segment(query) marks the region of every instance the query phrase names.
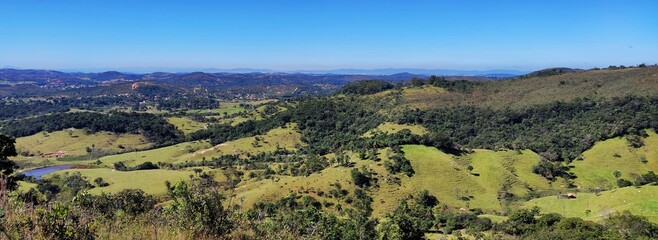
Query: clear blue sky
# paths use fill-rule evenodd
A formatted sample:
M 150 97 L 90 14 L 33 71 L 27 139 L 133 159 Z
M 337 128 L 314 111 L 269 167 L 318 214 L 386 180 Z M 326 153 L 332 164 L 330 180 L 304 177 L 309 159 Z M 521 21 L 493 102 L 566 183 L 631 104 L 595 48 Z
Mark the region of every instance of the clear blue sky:
M 126 70 L 144 68 L 172 69 L 189 68 L 265 68 L 279 70 L 355 68 L 430 68 L 475 70 L 496 69 L 532 70 L 549 67 L 562 66 L 587 68 L 595 66 L 649 64 L 658 63 L 658 1 L 421 1 L 290 1 L 280 0 L 258 1 L 239 0 L 231 1 L 82 1 L 1 0 L 0 5 L 0 67 L 11 66 L 25 68 L 58 69 L 107 69 Z

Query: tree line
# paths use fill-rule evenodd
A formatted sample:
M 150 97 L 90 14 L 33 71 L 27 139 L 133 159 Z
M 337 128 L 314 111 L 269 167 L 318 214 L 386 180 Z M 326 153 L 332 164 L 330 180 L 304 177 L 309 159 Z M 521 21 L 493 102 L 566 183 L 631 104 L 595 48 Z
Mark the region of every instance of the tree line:
M 160 116 L 144 113 L 124 112 L 114 111 L 107 114 L 92 112 L 62 113 L 58 113 L 31 118 L 10 121 L 0 124 L 1 128 L 1 132 L 14 137 L 20 137 L 32 135 L 43 131 L 52 132 L 72 128 L 85 129 L 90 132 L 107 131 L 117 133 L 131 133 L 136 134 L 141 133 L 149 140 L 159 145 L 173 144 L 179 142 L 182 138 L 182 133 Z

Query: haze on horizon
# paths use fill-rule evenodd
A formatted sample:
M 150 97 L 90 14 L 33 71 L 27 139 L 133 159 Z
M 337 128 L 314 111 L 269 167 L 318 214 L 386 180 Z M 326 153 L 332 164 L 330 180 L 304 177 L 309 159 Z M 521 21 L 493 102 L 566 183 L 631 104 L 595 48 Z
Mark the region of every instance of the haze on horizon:
M 473 70 L 504 69 L 527 71 L 560 66 L 583 68 L 658 63 L 658 1 L 553 1 L 546 3 L 508 1 L 495 3 L 488 1 L 332 1 L 310 2 L 288 1 L 196 1 L 192 3 L 180 1 L 111 1 L 105 2 L 8 0 L 0 3 L 0 67 L 72 70 L 166 71 L 188 69 L 226 69 L 243 68 L 270 69 L 283 71 L 300 70 L 407 68 Z

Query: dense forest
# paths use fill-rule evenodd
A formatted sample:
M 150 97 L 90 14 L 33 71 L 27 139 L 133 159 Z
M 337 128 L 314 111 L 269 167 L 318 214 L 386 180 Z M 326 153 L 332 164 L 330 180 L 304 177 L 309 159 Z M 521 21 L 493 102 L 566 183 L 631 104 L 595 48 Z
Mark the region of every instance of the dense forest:
M 182 134 L 172 125 L 165 121 L 162 117 L 151 114 L 129 113 L 115 111 L 107 114 L 91 112 L 65 113 L 59 113 L 32 118 L 17 120 L 6 122 L 1 125 L 0 131 L 14 137 L 19 137 L 32 135 L 44 131 L 51 132 L 71 128 L 85 129 L 91 132 L 106 131 L 117 133 L 142 133 L 145 137 L 154 142 L 163 145 L 179 142 Z
M 641 129 L 658 129 L 658 99 L 654 98 L 634 97 L 612 99 L 605 101 L 595 101 L 588 99 L 581 99 L 571 102 L 556 102 L 552 104 L 538 106 L 523 110 L 494 110 L 471 107 L 464 107 L 424 111 L 415 109 L 405 112 L 398 121 L 399 123 L 420 124 L 434 132 L 446 134 L 454 143 L 469 148 L 506 149 L 528 149 L 551 156 L 549 160 L 570 161 L 574 160 L 585 150 L 589 149 L 595 142 L 628 134 L 641 135 Z

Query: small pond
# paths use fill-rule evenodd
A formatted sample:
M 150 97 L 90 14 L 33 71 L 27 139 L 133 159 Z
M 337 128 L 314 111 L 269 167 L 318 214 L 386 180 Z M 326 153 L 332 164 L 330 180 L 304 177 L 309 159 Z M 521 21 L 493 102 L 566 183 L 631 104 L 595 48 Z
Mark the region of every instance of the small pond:
M 76 165 L 70 164 L 66 164 L 68 165 L 59 165 L 40 168 L 24 171 L 22 173 L 27 176 L 32 176 L 36 179 L 42 179 L 42 176 L 45 175 L 58 171 L 63 170 L 74 168 Z

